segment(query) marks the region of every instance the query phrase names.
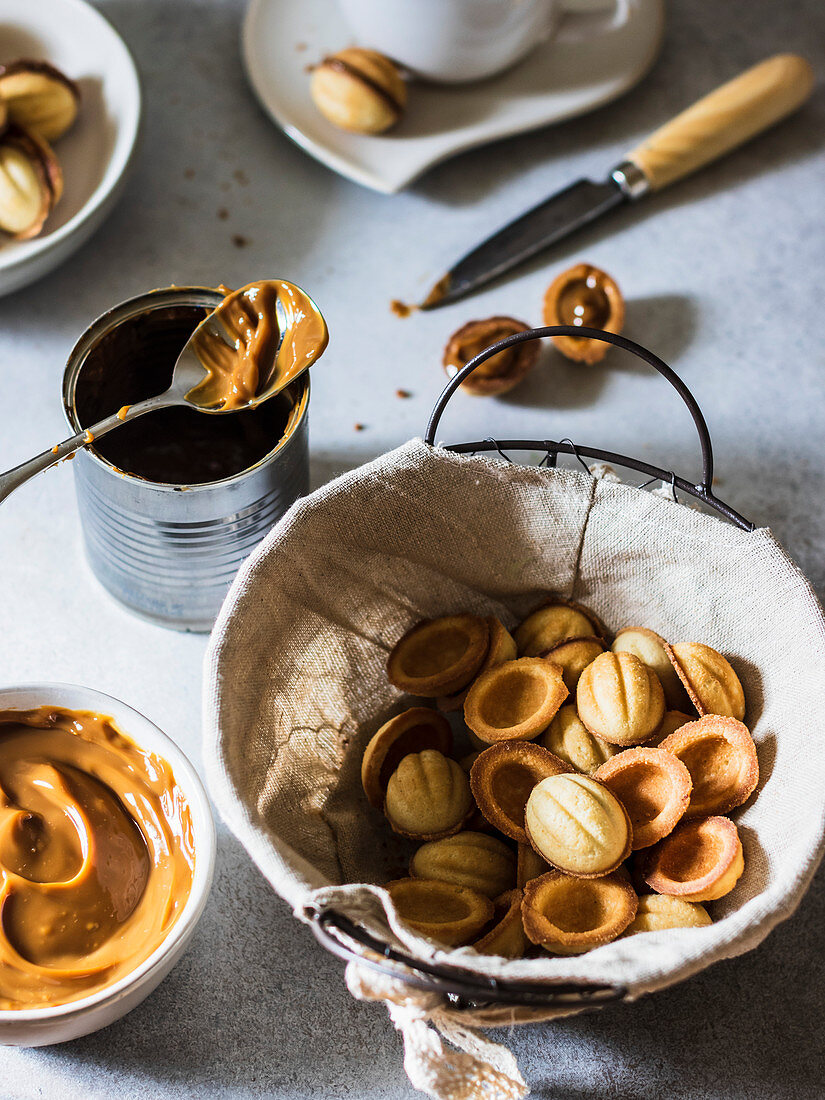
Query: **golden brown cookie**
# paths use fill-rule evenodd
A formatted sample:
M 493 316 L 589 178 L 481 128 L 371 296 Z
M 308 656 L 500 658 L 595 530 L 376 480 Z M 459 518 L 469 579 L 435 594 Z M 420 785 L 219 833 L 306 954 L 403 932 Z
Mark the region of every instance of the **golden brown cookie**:
M 527 946 L 527 942 L 523 927 L 521 910 L 522 890 L 514 889 L 504 893 L 495 899 L 494 924 L 481 939 L 471 945 L 479 954 L 494 955 L 510 959 L 523 957 Z
M 629 817 L 623 805 L 607 787 L 590 777 L 574 773 L 553 775 L 541 781 L 530 794 L 525 811 L 525 831 L 532 846 L 553 867 L 569 875 L 588 878 L 600 877 L 615 871 L 631 851 L 632 829 Z
M 561 597 L 552 596 L 522 622 L 513 634 L 520 656 L 537 656 L 569 639 L 594 636 L 602 639 L 605 635 L 605 627 L 594 613 L 582 605 Z
M 568 763 L 576 770 L 586 774 L 591 774 L 602 764 L 621 750 L 618 746 L 611 745 L 590 733 L 581 721 L 574 704 L 565 704 L 558 711 L 547 730 L 541 735 L 540 744 Z
M 348 48 L 326 58 L 312 70 L 310 82 L 310 95 L 318 110 L 331 122 L 340 128 L 357 133 L 376 134 L 386 131 L 400 120 L 406 107 L 407 90 L 398 68 L 390 59 L 376 51 L 362 48 Z
M 399 917 L 417 933 L 449 946 L 458 946 L 470 942 L 494 918 L 494 904 L 489 898 L 468 888 L 434 880 L 407 878 L 388 882 L 385 886 L 391 897 Z
M 633 833 L 632 850 L 649 847 L 670 833 L 685 814 L 690 800 L 692 787 L 691 775 L 686 766 L 670 752 L 645 746 L 627 749 L 607 761 L 593 773 L 593 778 L 604 784 L 621 802 L 630 817 Z
M 467 776 L 458 763 L 433 750 L 405 755 L 391 776 L 387 785 L 384 812 L 394 832 L 412 839 L 435 840 L 457 833 L 473 812 L 474 807 Z
M 511 741 L 498 743 L 482 752 L 473 765 L 470 774 L 470 783 L 473 796 L 484 817 L 502 833 L 521 844 L 528 843 L 524 827 L 524 814 L 527 801 L 534 787 L 543 779 L 569 770 L 569 766 L 545 749 L 531 743 Z
M 522 920 L 527 939 L 555 954 L 564 955 L 579 954 L 614 940 L 632 923 L 637 910 L 637 896 L 627 876 L 618 872 L 596 879 L 584 879 L 569 876 L 558 871 L 551 871 L 526 883 L 522 905 Z
M 432 698 L 456 692 L 467 686 L 477 673 L 486 657 L 489 643 L 489 628 L 486 620 L 471 614 L 458 614 L 419 622 L 396 643 L 388 657 L 387 674 L 390 682 L 400 690 L 415 695 Z
M 741 683 L 733 668 L 724 656 L 709 646 L 699 643 L 677 643 L 666 647 L 668 655 L 700 716 L 706 714 L 729 716 L 742 721 L 745 714 L 745 700 Z
M 682 899 L 666 895 L 653 894 L 639 896 L 636 916 L 625 932 L 624 936 L 676 928 L 702 927 L 710 925 L 712 921 L 705 908 L 700 904 L 688 902 Z
M 664 690 L 667 707 L 673 710 L 683 709 L 688 703 L 686 692 L 676 672 L 666 651 L 664 639 L 654 631 L 641 627 L 625 627 L 616 634 L 611 647 L 613 652 L 631 652 L 656 673 Z
M 597 656 L 603 652 L 605 648 L 602 640 L 593 636 L 567 640 L 540 655 L 559 665 L 562 669 L 564 683 L 570 693 L 575 693 L 579 679 L 585 668 L 595 660 Z
M 505 740 L 531 740 L 544 731 L 568 695 L 560 666 L 539 658 L 521 658 L 505 663 L 480 675 L 469 690 L 464 706 L 464 714 L 467 725 L 481 740 L 491 744 Z
M 744 869 L 743 851 L 736 826 L 729 818 L 719 816 L 684 821 L 667 837 L 651 849 L 643 865 L 645 882 L 658 893 L 678 897 L 690 902 L 703 902 L 717 899 L 727 894 L 734 888 Z
M 404 756 L 425 749 L 434 749 L 447 756 L 452 750 L 452 733 L 448 722 L 443 716 L 428 708 L 417 707 L 411 708 L 392 718 L 379 729 L 370 740 L 363 755 L 361 769 L 362 784 L 368 800 L 375 808 L 382 809 L 389 779 Z
M 577 688 L 576 700 L 579 717 L 590 732 L 611 744 L 627 746 L 641 743 L 654 734 L 664 717 L 665 705 L 663 689 L 655 673 L 632 653 L 608 651 L 598 656 L 583 672 Z
M 468 887 L 492 898 L 513 887 L 516 875 L 516 855 L 503 841 L 489 835 L 465 830 L 446 838 L 424 844 L 413 856 L 410 865 L 410 876 L 417 878 L 433 879 Z
M 708 714 L 698 720 L 682 725 L 661 743 L 660 748 L 674 754 L 687 768 L 692 778 L 693 789 L 686 817 L 701 817 L 726 813 L 745 802 L 755 790 L 759 780 L 759 767 L 756 747 L 748 730 L 741 722 L 729 717 Z

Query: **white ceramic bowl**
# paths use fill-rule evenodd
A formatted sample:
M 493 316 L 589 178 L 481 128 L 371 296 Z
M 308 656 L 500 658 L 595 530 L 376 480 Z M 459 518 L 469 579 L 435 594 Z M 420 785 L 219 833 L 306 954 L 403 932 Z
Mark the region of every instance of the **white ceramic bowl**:
M 47 59 L 79 83 L 82 99 L 77 121 L 69 132 L 53 144 L 64 171 L 65 191 L 39 237 L 19 242 L 0 234 L 0 296 L 32 283 L 62 263 L 94 233 L 111 210 L 119 196 L 132 161 L 140 126 L 141 96 L 137 71 L 127 47 L 103 16 L 83 0 L 1 0 L 0 13 L 2 32 L 0 62 L 26 57 Z
M 112 717 L 118 726 L 142 748 L 156 753 L 169 762 L 190 807 L 195 845 L 195 867 L 190 895 L 177 921 L 159 947 L 133 971 L 117 982 L 83 999 L 55 1007 L 0 1011 L 0 1045 L 38 1046 L 59 1043 L 93 1032 L 119 1019 L 145 999 L 171 970 L 186 948 L 206 904 L 213 876 L 215 857 L 215 827 L 211 808 L 201 780 L 181 750 L 149 720 L 125 704 L 100 692 L 84 687 L 62 684 L 39 683 L 0 688 L 0 710 L 25 709 L 46 705 L 93 711 Z

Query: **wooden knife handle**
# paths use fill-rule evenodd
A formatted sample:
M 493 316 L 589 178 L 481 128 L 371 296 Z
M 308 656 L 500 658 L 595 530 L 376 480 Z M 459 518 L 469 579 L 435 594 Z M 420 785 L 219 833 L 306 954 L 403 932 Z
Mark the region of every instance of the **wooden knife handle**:
M 779 54 L 765 60 L 707 95 L 660 128 L 633 150 L 627 158 L 641 170 L 653 190 L 658 190 L 715 160 L 779 121 L 801 106 L 810 95 L 814 82 L 811 66 L 804 58 L 791 54 Z

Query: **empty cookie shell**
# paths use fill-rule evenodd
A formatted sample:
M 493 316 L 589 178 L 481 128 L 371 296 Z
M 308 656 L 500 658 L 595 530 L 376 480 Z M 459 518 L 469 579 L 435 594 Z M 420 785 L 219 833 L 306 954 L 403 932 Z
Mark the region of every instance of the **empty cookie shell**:
M 515 641 L 500 621 L 494 615 L 486 618 L 489 630 L 489 641 L 487 654 L 479 670 L 479 674 L 489 669 L 516 658 L 517 652 Z M 468 687 L 451 695 L 439 696 L 436 701 L 438 708 L 443 711 L 449 711 L 461 709 L 465 701 Z
M 541 656 L 559 665 L 562 669 L 564 683 L 570 693 L 575 692 L 578 682 L 583 671 L 605 648 L 603 642 L 598 637 L 583 637 L 565 641 L 545 652 Z
M 658 893 L 679 897 L 688 902 L 703 902 L 717 899 L 727 894 L 734 888 L 744 869 L 743 851 L 736 826 L 728 817 L 712 816 L 683 822 L 667 837 L 651 849 L 644 865 L 644 878 L 648 885 Z
M 612 941 L 622 934 L 634 919 L 637 909 L 637 896 L 627 876 L 618 872 L 596 879 L 575 878 L 557 871 L 552 871 L 530 881 L 525 887 L 522 905 L 522 920 L 527 939 L 555 954 L 566 955 L 579 954 Z
M 498 956 L 506 958 L 519 958 L 524 955 L 527 945 L 527 941 L 524 931 L 521 912 L 522 890 L 514 889 L 504 893 L 495 900 L 494 925 L 481 939 L 472 944 L 474 950 L 481 954 Z
M 419 622 L 397 642 L 390 654 L 387 665 L 388 678 L 395 687 L 414 695 L 429 697 L 451 694 L 464 688 L 474 677 L 486 657 L 489 640 L 489 628 L 486 620 L 471 614 L 459 614 Z
M 722 654 L 710 647 L 701 643 L 677 643 L 666 647 L 667 653 L 699 714 L 714 714 L 732 717 L 742 722 L 745 712 L 745 700 L 741 683 L 734 669 Z
M 581 721 L 574 705 L 565 703 L 558 711 L 547 730 L 541 735 L 540 744 L 569 764 L 576 770 L 586 774 L 592 773 L 620 750 L 618 746 L 611 745 L 590 733 Z
M 613 652 L 631 652 L 656 673 L 663 687 L 668 708 L 674 709 L 684 708 L 688 703 L 685 689 L 666 651 L 664 639 L 654 631 L 641 627 L 625 627 L 616 634 L 611 647 Z
M 525 807 L 532 791 L 541 780 L 569 770 L 568 766 L 547 750 L 535 744 L 511 741 L 499 743 L 483 751 L 473 765 L 470 774 L 470 783 L 473 795 L 483 816 L 502 833 L 521 844 L 528 844 L 524 826 Z
M 659 748 L 638 747 L 625 750 L 606 762 L 592 776 L 606 786 L 620 801 L 629 815 L 632 826 L 632 850 L 649 847 L 669 834 L 683 817 L 690 801 L 692 787 L 691 774 L 685 765 L 671 753 Z
M 469 831 L 462 831 L 452 836 L 425 844 L 413 855 L 410 865 L 410 876 L 417 878 L 432 879 L 468 887 L 492 898 L 513 887 L 516 875 L 516 858 L 514 852 L 500 840 L 490 835 Z
M 623 805 L 607 787 L 590 777 L 574 773 L 553 775 L 541 781 L 530 794 L 525 811 L 525 831 L 532 846 L 553 867 L 567 874 L 587 878 L 604 876 L 616 870 L 631 851 L 632 829 L 629 817 Z
M 576 698 L 579 717 L 590 732 L 610 743 L 622 746 L 639 744 L 653 735 L 663 719 L 665 711 L 664 692 L 656 674 L 635 655 L 627 652 L 615 653 L 608 651 L 598 656 L 583 672 L 578 684 Z
M 594 636 L 605 637 L 605 629 L 595 614 L 580 604 L 554 597 L 529 615 L 513 634 L 520 656 L 537 656 L 569 639 Z
M 379 729 L 370 740 L 363 755 L 361 767 L 362 784 L 368 800 L 372 806 L 382 810 L 386 790 L 390 777 L 404 756 L 425 749 L 435 749 L 447 757 L 452 749 L 452 733 L 448 722 L 443 716 L 428 708 L 416 707 L 411 708 L 392 718 Z
M 398 916 L 416 932 L 448 946 L 459 946 L 472 940 L 494 918 L 494 904 L 486 896 L 468 888 L 434 880 L 407 878 L 391 881 L 385 885 L 395 906 Z
M 759 767 L 756 747 L 748 730 L 742 723 L 730 717 L 709 714 L 699 719 L 682 725 L 661 743 L 660 748 L 674 755 L 684 764 L 691 776 L 694 785 L 686 817 L 700 817 L 726 813 L 745 802 L 757 786 L 759 778 Z
M 530 843 L 518 844 L 517 867 L 517 874 L 516 879 L 518 888 L 523 888 L 528 881 L 545 873 L 551 869 L 549 865 L 535 850 Z
M 702 905 L 667 895 L 653 894 L 639 896 L 636 916 L 625 932 L 625 936 L 668 929 L 709 926 L 712 922 L 710 916 Z
M 433 750 L 405 755 L 391 776 L 386 791 L 384 811 L 391 827 L 398 834 L 414 839 L 435 840 L 458 832 L 472 812 L 474 806 L 467 776 L 458 763 Z
M 471 687 L 465 700 L 464 713 L 466 723 L 481 740 L 491 744 L 503 740 L 529 740 L 536 737 L 545 730 L 568 695 L 560 666 L 539 658 L 519 658 L 482 673 Z

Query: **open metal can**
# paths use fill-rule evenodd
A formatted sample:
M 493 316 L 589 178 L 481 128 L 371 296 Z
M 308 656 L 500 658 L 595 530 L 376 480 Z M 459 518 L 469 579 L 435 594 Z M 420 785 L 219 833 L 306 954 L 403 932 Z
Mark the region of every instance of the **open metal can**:
M 107 590 L 128 609 L 155 622 L 180 630 L 209 631 L 239 565 L 297 498 L 309 490 L 308 430 L 309 376 L 306 372 L 284 391 L 252 410 L 214 416 L 186 408 L 163 410 L 132 421 L 78 452 L 74 463 L 75 481 L 86 552 L 94 574 Z M 221 291 L 199 287 L 175 287 L 142 294 L 107 311 L 82 335 L 69 357 L 63 381 L 64 412 L 73 433 L 123 407 L 166 390 L 177 356 L 199 321 L 223 299 Z

